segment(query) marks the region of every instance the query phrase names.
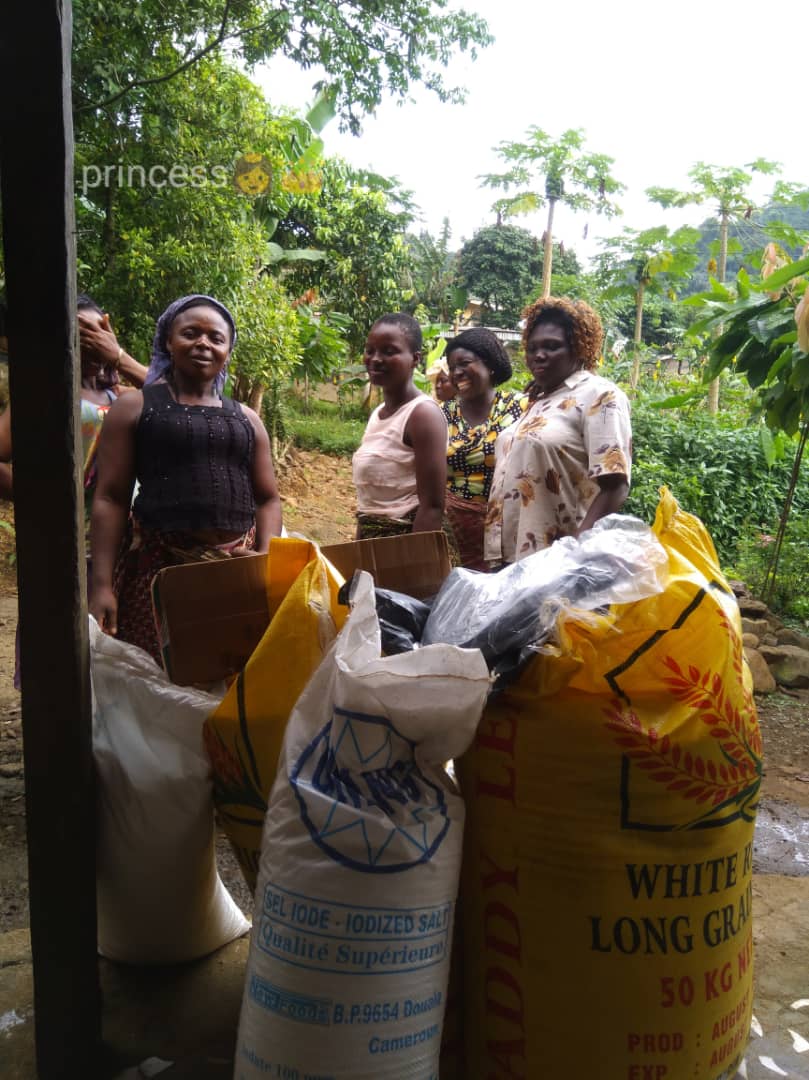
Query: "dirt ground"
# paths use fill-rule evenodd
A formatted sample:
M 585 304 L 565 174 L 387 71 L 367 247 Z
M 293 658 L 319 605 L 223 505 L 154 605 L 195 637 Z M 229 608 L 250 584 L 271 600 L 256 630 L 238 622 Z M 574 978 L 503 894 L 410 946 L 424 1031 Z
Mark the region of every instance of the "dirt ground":
M 757 699 L 766 760 L 756 837 L 754 869 L 756 976 L 754 1039 L 739 1075 L 752 1080 L 781 1076 L 809 1080 L 809 690 L 791 696 L 780 692 Z M 9 508 L 0 510 L 0 934 L 28 926 L 28 910 L 20 699 L 12 684 L 16 607 L 13 519 Z M 329 544 L 353 538 L 354 493 L 349 460 L 295 451 L 279 475 L 287 529 Z M 219 846 L 221 871 L 237 902 L 249 911 L 250 897 L 224 841 Z

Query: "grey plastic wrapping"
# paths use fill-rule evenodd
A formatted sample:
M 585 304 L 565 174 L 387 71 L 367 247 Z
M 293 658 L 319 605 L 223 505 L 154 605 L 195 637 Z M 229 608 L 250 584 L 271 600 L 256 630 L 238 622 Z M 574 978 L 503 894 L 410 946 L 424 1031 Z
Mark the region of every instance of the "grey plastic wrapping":
M 480 648 L 491 670 L 501 673 L 514 669 L 547 640 L 563 609 L 591 610 L 614 604 L 630 603 L 663 591 L 668 566 L 667 554 L 649 527 L 637 518 L 615 514 L 602 519 L 579 539 L 567 537 L 491 575 L 457 568 L 446 579 L 433 604 L 421 641 L 422 645 L 441 642 L 469 648 Z

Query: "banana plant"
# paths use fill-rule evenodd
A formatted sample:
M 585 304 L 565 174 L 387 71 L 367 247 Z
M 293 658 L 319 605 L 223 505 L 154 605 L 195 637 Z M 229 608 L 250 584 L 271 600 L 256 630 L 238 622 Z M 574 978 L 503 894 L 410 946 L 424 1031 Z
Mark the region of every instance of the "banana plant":
M 286 170 L 278 185 L 274 184 L 268 192 L 255 198 L 252 203 L 252 212 L 264 226 L 268 241 L 264 253 L 265 266 L 277 269 L 298 262 L 317 262 L 326 258 L 325 252 L 312 248 L 286 249 L 272 240 L 281 219 L 290 207 L 294 199 L 306 194 L 317 195 L 321 185 L 319 174 L 324 148 L 320 133 L 336 114 L 336 91 L 327 86 L 318 95 L 304 117 L 288 117 L 285 123 L 285 134 L 278 147 L 286 164 Z
M 809 432 L 809 294 L 808 286 L 809 261 L 807 257 L 780 267 L 757 282 L 752 282 L 744 269 L 737 275 L 735 291 L 712 279 L 710 291 L 687 301 L 701 303 L 707 311 L 691 328 L 692 335 L 722 329 L 712 341 L 705 382 L 715 380 L 723 369 L 730 368 L 743 375 L 756 395 L 756 412 L 764 418 L 766 431 L 762 444 L 769 463 L 773 460 L 777 447 L 775 436 L 784 435 L 798 439 L 794 462 L 765 581 L 763 599 L 769 602 L 773 596 L 781 551 Z

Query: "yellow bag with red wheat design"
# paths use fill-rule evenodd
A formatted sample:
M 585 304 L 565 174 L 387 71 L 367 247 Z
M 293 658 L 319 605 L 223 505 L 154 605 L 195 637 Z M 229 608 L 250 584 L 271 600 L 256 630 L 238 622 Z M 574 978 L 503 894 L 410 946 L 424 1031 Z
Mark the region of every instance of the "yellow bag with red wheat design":
M 486 708 L 476 743 L 458 765 L 468 813 L 461 895 L 465 976 L 465 1078 L 492 1080 L 509 1077 L 579 1080 L 717 1080 L 735 1075 L 749 1032 L 752 1001 L 751 863 L 755 809 L 761 773 L 761 747 L 749 673 L 744 662 L 737 604 L 719 569 L 714 547 L 699 520 L 683 512 L 664 488 L 654 528 L 669 557 L 669 578 L 662 594 L 612 610 L 604 620 L 572 616 L 562 629 L 560 655 L 539 657 L 514 686 Z
M 216 711 L 206 720 L 203 735 L 213 770 L 214 798 L 220 821 L 234 849 L 247 884 L 254 889 L 268 795 L 275 778 L 282 740 L 291 709 L 347 617 L 347 610 L 336 602 L 342 580 L 312 542 L 292 539 L 271 541 L 267 574 L 267 598 L 270 622 L 262 639 Z

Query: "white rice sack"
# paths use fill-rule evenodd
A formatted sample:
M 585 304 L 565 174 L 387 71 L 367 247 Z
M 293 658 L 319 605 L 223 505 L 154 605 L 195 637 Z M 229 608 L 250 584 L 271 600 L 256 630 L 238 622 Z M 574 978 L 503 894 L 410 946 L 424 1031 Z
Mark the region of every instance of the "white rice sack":
M 272 1075 L 325 1080 L 433 1080 L 437 1077 L 462 842 L 464 806 L 442 763 L 465 751 L 473 738 L 491 680 L 480 651 L 437 645 L 382 659 L 371 577 L 362 573 L 354 590 L 353 610 L 341 634 L 299 698 L 289 722 L 264 827 L 252 938 L 235 1060 L 235 1077 L 241 1080 Z
M 146 652 L 104 634 L 90 617 L 91 672 L 94 696 L 93 743 L 98 793 L 97 891 L 99 952 L 110 959 L 137 964 L 166 964 L 194 960 L 244 934 L 250 927 L 224 886 L 216 870 L 210 766 L 203 748 L 202 724 L 221 699 L 205 692 L 173 684 Z

